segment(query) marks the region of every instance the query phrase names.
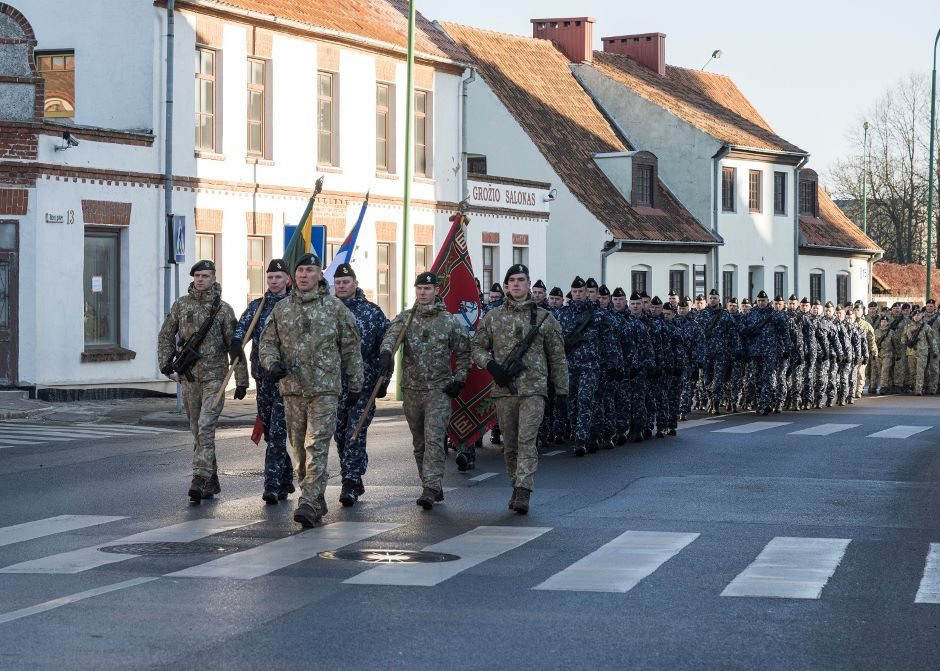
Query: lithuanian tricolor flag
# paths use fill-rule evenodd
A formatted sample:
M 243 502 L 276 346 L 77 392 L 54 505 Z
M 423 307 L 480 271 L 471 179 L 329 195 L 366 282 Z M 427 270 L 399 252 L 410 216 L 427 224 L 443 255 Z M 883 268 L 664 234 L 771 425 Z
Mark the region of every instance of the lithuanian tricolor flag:
M 319 177 L 315 185 L 315 189 L 301 217 L 297 228 L 288 246 L 285 250 L 283 258 L 293 277 L 294 264 L 304 255 L 311 251 L 311 243 L 313 216 L 313 207 L 317 196 L 322 189 L 323 178 Z

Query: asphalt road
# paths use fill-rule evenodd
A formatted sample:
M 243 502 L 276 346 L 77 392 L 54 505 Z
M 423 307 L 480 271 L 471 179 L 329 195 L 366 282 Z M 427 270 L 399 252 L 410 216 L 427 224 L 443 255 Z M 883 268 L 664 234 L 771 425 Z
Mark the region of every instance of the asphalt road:
M 480 450 L 475 471 L 459 474 L 449 458 L 445 503 L 426 513 L 413 504 L 419 490 L 403 418 L 382 417 L 371 428 L 367 495 L 351 510 L 339 506 L 336 456 L 331 456 L 328 525 L 302 533 L 291 517 L 295 501 L 268 507 L 260 499 L 261 452 L 241 429 L 219 432 L 222 496 L 193 506 L 186 499 L 191 444 L 187 433 L 101 426 L 0 423 L 0 669 L 597 669 L 934 669 L 940 652 L 940 544 L 940 488 L 939 399 L 882 397 L 844 408 L 760 417 L 742 414 L 683 424 L 678 436 L 576 458 L 564 452 L 542 458 L 528 517 L 507 511 L 508 487 L 498 447 Z M 379 565 L 317 557 L 320 551 L 342 549 L 430 550 L 460 556 L 458 561 L 413 565 Z M 180 548 L 183 541 L 189 554 L 127 554 Z

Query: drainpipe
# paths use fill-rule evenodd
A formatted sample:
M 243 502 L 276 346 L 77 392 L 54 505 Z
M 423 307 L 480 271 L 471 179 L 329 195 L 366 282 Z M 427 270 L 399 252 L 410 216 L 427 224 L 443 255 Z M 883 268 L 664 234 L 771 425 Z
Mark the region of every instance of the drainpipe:
M 800 239 L 799 220 L 800 216 L 799 207 L 799 174 L 801 169 L 809 160 L 808 154 L 801 159 L 794 169 L 794 193 L 793 197 L 794 217 L 794 251 L 793 274 L 793 295 L 799 295 L 799 269 Z
M 721 193 L 721 169 L 720 162 L 731 150 L 730 145 L 723 145 L 721 149 L 713 156 L 713 216 L 712 233 L 720 240 L 719 225 L 718 227 Z M 720 245 L 716 245 L 713 250 L 713 288 L 719 289 L 720 268 L 719 253 Z
M 169 313 L 171 305 L 171 278 L 175 264 L 173 240 L 172 189 L 173 96 L 174 68 L 174 14 L 175 0 L 167 0 L 166 74 L 166 113 L 164 134 L 165 150 L 165 223 L 166 231 L 165 240 L 166 254 L 164 270 L 164 312 Z
M 468 115 L 468 90 L 469 84 L 473 83 L 476 79 L 476 68 L 470 67 L 470 75 L 462 81 L 461 120 L 461 151 L 462 181 L 461 196 L 462 200 L 466 200 L 469 196 L 468 177 L 468 158 L 467 154 L 468 136 L 468 125 L 467 121 Z
M 617 240 L 610 248 L 601 252 L 601 284 L 606 284 L 607 280 L 606 276 L 607 258 L 612 254 L 621 251 L 624 243 L 620 240 Z

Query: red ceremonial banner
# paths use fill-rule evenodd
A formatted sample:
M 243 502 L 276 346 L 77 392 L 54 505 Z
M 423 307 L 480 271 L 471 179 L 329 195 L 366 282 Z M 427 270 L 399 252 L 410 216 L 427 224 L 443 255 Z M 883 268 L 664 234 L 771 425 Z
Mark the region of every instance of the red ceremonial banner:
M 471 340 L 482 315 L 482 307 L 465 238 L 465 227 L 469 220 L 464 214 L 458 212 L 450 218 L 452 226 L 436 258 L 431 270 L 437 274 L 441 297 L 447 308 L 466 327 Z M 465 385 L 457 399 L 452 400 L 452 414 L 447 433 L 455 446 L 472 445 L 497 423 L 495 403 L 489 394 L 493 381 L 489 372 L 472 365 Z

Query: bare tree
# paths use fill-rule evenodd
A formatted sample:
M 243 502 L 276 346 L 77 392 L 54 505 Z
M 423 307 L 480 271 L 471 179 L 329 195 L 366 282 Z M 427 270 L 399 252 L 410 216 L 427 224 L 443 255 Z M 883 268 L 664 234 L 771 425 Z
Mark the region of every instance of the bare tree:
M 860 225 L 862 219 L 863 175 L 867 173 L 868 213 L 868 234 L 885 249 L 885 259 L 899 263 L 924 263 L 926 259 L 927 174 L 929 149 L 929 79 L 919 74 L 912 74 L 887 91 L 864 117 L 869 123 L 870 150 L 867 165 L 863 158 L 863 120 L 859 120 L 846 135 L 854 148 L 852 155 L 836 162 L 828 174 L 828 180 L 835 197 L 846 201 L 846 212 Z

